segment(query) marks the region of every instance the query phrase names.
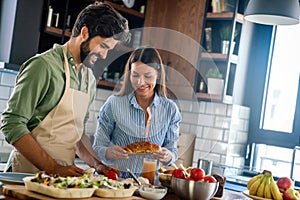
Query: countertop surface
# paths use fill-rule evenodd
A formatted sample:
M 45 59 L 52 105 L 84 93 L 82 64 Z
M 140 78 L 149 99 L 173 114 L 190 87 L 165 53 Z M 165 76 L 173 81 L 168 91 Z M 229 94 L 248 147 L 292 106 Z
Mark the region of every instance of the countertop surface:
M 55 199 L 50 197 L 49 197 L 28 191 L 25 189 L 24 185 L 3 185 L 5 186 L 0 186 L 0 199 L 12 200 L 19 199 L 44 199 L 46 198 L 50 200 L 51 199 Z M 225 189 L 222 198 L 212 198 L 216 200 L 218 199 L 227 200 L 251 200 L 240 192 L 230 191 L 232 190 Z M 162 199 L 165 200 L 180 200 L 180 198 L 173 193 L 169 193 Z M 137 194 L 132 197 L 123 199 L 130 200 L 139 200 L 143 199 Z M 105 198 L 92 197 L 87 199 L 94 200 L 100 200 Z M 6 193 L 8 192 L 3 193 L 4 189 L 4 188 L 8 189 L 12 191 L 12 187 L 14 192 Z

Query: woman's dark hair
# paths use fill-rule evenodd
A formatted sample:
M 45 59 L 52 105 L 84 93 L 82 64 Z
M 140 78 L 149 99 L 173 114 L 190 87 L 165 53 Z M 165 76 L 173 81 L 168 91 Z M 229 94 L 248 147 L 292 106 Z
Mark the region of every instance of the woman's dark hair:
M 131 68 L 132 63 L 138 62 L 139 61 L 157 70 L 158 74 L 158 78 L 154 90 L 161 96 L 167 97 L 166 81 L 164 65 L 163 65 L 161 57 L 158 51 L 154 48 L 146 46 L 147 47 L 141 47 L 134 50 L 127 61 L 124 72 L 123 80 L 122 85 L 119 92 L 115 95 L 122 96 L 123 96 L 130 93 L 134 90 L 131 84 L 130 78 Z
M 89 33 L 89 38 L 92 38 L 96 36 L 99 36 L 103 38 L 108 38 L 112 37 L 116 40 L 123 42 L 128 42 L 130 39 L 130 35 L 128 25 L 128 21 L 119 13 L 109 5 L 102 3 L 97 4 L 92 4 L 83 9 L 79 14 L 75 22 L 72 32 L 72 37 L 77 37 L 80 33 L 82 27 L 87 26 Z

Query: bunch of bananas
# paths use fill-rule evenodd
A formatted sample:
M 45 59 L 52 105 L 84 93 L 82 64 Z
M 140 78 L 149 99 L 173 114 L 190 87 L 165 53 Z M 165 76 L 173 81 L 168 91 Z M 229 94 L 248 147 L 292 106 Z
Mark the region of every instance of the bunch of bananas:
M 264 198 L 278 200 L 283 200 L 282 194 L 281 193 L 276 183 L 275 182 L 271 172 L 266 170 L 263 171 L 263 172 L 255 176 L 248 181 L 247 186 L 250 195 L 252 195 Z

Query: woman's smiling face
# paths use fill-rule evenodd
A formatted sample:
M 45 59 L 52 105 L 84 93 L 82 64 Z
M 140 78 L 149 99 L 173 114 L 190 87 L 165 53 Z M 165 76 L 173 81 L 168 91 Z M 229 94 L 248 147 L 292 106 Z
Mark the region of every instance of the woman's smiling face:
M 131 68 L 130 79 L 132 86 L 135 91 L 136 95 L 141 96 L 152 96 L 154 93 L 154 89 L 156 85 L 156 81 L 158 77 L 158 73 L 157 70 L 150 66 L 139 61 L 138 61 L 131 64 Z

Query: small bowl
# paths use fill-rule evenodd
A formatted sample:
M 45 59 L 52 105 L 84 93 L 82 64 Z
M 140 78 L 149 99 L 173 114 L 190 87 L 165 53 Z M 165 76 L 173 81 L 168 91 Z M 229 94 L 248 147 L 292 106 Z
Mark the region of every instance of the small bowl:
M 199 200 L 208 200 L 212 198 L 215 194 L 217 191 L 219 183 L 218 182 L 214 183 L 203 182 L 197 181 L 186 180 L 173 177 L 172 176 L 171 183 L 171 187 L 175 194 L 182 198 L 180 199 Z
M 159 173 L 158 176 L 160 182 L 162 186 L 164 186 L 170 189 L 171 188 L 171 184 L 172 174 L 169 174 Z
M 139 190 L 140 195 L 145 198 L 151 200 L 159 200 L 163 198 L 167 193 L 168 188 L 163 186 L 156 186 L 144 185 L 140 187 Z

